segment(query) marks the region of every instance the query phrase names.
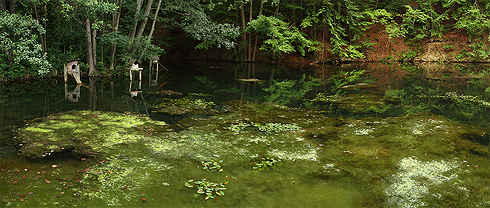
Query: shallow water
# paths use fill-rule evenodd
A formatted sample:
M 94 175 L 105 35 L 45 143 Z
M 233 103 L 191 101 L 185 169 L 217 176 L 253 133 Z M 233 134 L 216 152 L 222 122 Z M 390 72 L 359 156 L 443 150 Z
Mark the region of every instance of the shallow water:
M 81 80 L 87 87 L 77 88 L 73 79 L 66 87 L 60 80 L 39 81 L 26 84 L 13 84 L 1 87 L 0 146 L 1 162 L 0 195 L 2 206 L 35 207 L 40 205 L 53 206 L 78 206 L 97 207 L 109 205 L 120 207 L 396 207 L 448 206 L 453 207 L 490 206 L 489 115 L 488 106 L 490 87 L 485 65 L 409 66 L 374 64 L 316 67 L 298 70 L 285 67 L 261 65 L 235 66 L 229 63 L 197 63 L 169 66 L 170 73 L 160 72 L 158 81 L 149 83 L 146 75 L 141 84 L 127 79 L 113 79 Z M 51 132 L 52 128 L 59 137 L 101 139 L 102 143 L 70 147 L 68 151 L 62 150 L 61 143 L 35 158 L 23 151 L 17 139 L 31 137 L 17 134 L 11 131 L 24 126 L 29 120 L 54 115 L 45 120 L 28 122 L 32 131 Z M 237 79 L 284 80 L 300 80 L 303 74 L 320 79 L 321 85 L 316 86 L 302 97 L 311 100 L 320 92 L 330 97 L 337 92 L 336 102 L 313 102 L 287 97 L 301 91 L 300 83 L 296 82 L 296 87 L 273 91 L 263 91 L 271 83 L 241 82 Z M 60 120 L 77 123 L 86 122 L 76 114 L 65 113 L 73 110 L 81 111 L 84 115 L 93 115 L 85 110 L 94 111 L 94 119 L 101 118 L 106 112 L 128 113 L 117 130 L 90 125 L 91 121 L 79 131 L 42 124 L 57 121 L 60 114 Z M 223 184 L 226 189 L 223 196 L 205 200 L 206 195 L 197 193 L 195 181 L 204 180 Z M 335 87 L 335 80 L 329 79 L 340 71 L 367 70 L 357 82 L 369 84 Z M 200 102 L 183 107 L 169 101 L 189 95 L 188 93 L 202 93 L 187 98 Z M 155 121 L 165 121 L 167 125 L 140 124 L 131 114 L 141 114 Z M 202 161 L 220 161 L 223 172 L 204 170 Z M 281 159 L 265 171 L 253 169 L 265 158 Z M 259 129 L 271 123 L 298 126 L 279 126 Z M 141 90 L 133 98 L 129 92 L 131 84 L 131 90 Z M 185 187 L 186 181 L 195 187 Z

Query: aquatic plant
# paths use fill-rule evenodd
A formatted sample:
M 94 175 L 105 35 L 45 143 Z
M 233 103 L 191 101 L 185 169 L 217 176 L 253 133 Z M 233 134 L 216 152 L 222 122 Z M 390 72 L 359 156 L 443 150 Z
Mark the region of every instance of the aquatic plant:
M 301 129 L 301 127 L 300 127 L 295 124 L 291 124 L 273 123 L 265 123 L 267 124 L 253 123 L 252 121 L 251 125 L 255 127 L 260 131 L 269 133 L 273 132 L 292 131 L 297 131 Z
M 238 134 L 243 130 L 248 127 L 254 127 L 258 130 L 262 132 L 272 133 L 273 132 L 293 131 L 297 131 L 302 129 L 301 128 L 295 124 L 291 124 L 273 123 L 269 123 L 263 124 L 251 122 L 251 124 L 244 123 L 234 124 L 233 124 L 229 127 L 225 127 L 223 128 L 228 129 L 236 134 Z
M 203 164 L 203 169 L 208 170 L 218 170 L 218 172 L 222 172 L 223 170 L 222 165 L 221 167 L 221 162 L 222 164 L 223 160 L 221 160 L 217 162 L 213 160 L 207 162 L 201 161 L 202 166 Z
M 157 100 L 151 102 L 156 103 L 150 106 L 155 111 L 166 113 L 173 115 L 178 115 L 182 114 L 199 112 L 205 110 L 210 109 L 210 107 L 215 105 L 215 103 L 211 101 L 207 101 L 203 98 L 210 96 L 205 94 L 199 93 L 191 93 L 185 97 L 179 98 L 160 98 Z
M 255 170 L 266 170 L 274 166 L 277 166 L 281 160 L 279 159 L 264 157 L 266 158 L 262 158 L 262 160 L 260 162 L 256 163 L 254 167 L 252 168 Z
M 200 181 L 195 181 L 191 179 L 184 183 L 185 186 L 190 188 L 194 187 L 191 183 L 195 184 L 197 188 L 197 193 L 206 195 L 205 200 L 207 200 L 210 198 L 214 198 L 218 196 L 223 196 L 224 194 L 223 190 L 226 190 L 225 185 L 228 182 L 222 183 L 218 183 L 207 181 L 207 179 L 203 179 Z
M 229 127 L 224 127 L 224 129 L 227 129 L 233 132 L 235 133 L 233 134 L 238 134 L 244 129 L 247 127 L 251 126 L 250 124 L 244 123 L 240 123 L 238 124 L 233 124 Z
M 83 178 L 79 181 L 85 188 L 78 190 L 84 196 L 92 199 L 99 199 L 107 201 L 111 205 L 120 206 L 124 203 L 123 200 L 129 200 L 139 197 L 133 193 L 140 193 L 152 183 L 150 179 L 152 175 L 158 175 L 173 168 L 172 166 L 169 166 L 151 158 L 143 157 L 133 157 L 125 155 L 108 157 L 91 166 L 90 168 L 84 169 Z

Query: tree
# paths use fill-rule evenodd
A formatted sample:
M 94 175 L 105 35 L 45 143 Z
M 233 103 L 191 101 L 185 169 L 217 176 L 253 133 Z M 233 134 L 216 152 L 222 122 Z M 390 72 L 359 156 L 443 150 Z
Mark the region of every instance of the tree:
M 99 16 L 110 13 L 116 11 L 118 7 L 113 3 L 106 2 L 102 1 L 92 0 L 60 0 L 62 4 L 63 12 L 67 18 L 73 18 L 81 24 L 82 24 L 86 34 L 86 51 L 87 61 L 89 68 L 89 75 L 93 76 L 97 75 L 96 66 L 96 41 L 97 30 L 103 25 L 103 21 L 99 20 Z
M 304 56 L 307 51 L 311 51 L 316 50 L 315 46 L 319 44 L 319 42 L 310 40 L 305 37 L 306 34 L 300 32 L 296 27 L 289 24 L 275 17 L 268 17 L 262 15 L 256 19 L 251 21 L 248 26 L 246 30 L 248 32 L 253 32 L 260 37 L 266 38 L 260 48 L 262 50 L 267 50 L 273 52 L 274 54 L 279 53 L 289 53 L 294 52 L 297 50 Z
M 17 14 L 11 14 L 5 11 L 0 13 L 0 53 L 7 53 L 11 49 L 15 63 L 21 65 L 25 68 L 33 67 L 38 68 L 37 75 L 42 76 L 46 76 L 51 68 L 51 64 L 46 60 L 46 53 L 43 53 L 42 46 L 38 41 L 38 35 L 32 33 L 36 30 L 39 34 L 43 34 L 46 32 L 40 23 L 30 16 L 24 16 Z M 3 69 L 3 74 L 8 73 L 8 69 Z M 15 40 L 10 38 L 15 35 Z
M 363 1 L 355 0 L 325 0 L 321 2 L 314 1 L 310 3 L 311 7 L 309 7 L 308 16 L 303 21 L 301 25 L 305 27 L 313 26 L 313 24 L 319 24 L 321 28 L 324 28 L 328 31 L 329 41 L 332 46 L 331 51 L 337 55 L 344 58 L 365 58 L 360 49 L 366 44 L 359 41 L 360 37 L 364 34 L 364 31 L 371 20 L 367 19 L 366 13 L 369 9 Z M 318 11 L 310 9 L 319 7 Z

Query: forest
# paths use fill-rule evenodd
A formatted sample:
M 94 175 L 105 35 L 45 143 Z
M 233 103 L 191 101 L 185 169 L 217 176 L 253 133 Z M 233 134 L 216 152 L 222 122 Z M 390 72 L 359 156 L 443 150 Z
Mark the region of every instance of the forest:
M 269 61 L 281 61 L 284 56 L 291 55 L 313 63 L 327 64 L 337 61 L 413 61 L 426 52 L 424 45 L 434 42 L 447 42 L 435 51 L 445 58 L 438 61 L 487 62 L 490 58 L 489 42 L 490 14 L 490 0 L 417 0 L 413 1 L 397 0 L 208 0 L 12 0 L 0 0 L 0 83 L 28 78 L 41 78 L 63 74 L 63 66 L 67 60 L 81 59 L 81 71 L 87 76 L 123 76 L 128 74 L 129 63 L 135 60 L 144 63 L 156 59 L 179 58 L 178 50 L 193 54 L 206 53 L 227 54 L 227 61 L 246 62 Z M 382 58 L 369 56 L 370 53 L 385 54 Z M 396 50 L 401 45 L 407 46 L 405 50 Z M 450 51 L 452 58 L 447 58 Z M 383 47 L 389 50 L 379 50 Z

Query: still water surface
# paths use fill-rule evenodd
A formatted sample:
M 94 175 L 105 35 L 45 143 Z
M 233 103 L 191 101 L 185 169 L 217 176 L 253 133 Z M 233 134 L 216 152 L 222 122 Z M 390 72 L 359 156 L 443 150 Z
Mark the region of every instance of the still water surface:
M 262 65 L 236 66 L 230 63 L 196 63 L 168 66 L 169 71 L 151 75 L 153 82 L 146 75 L 141 83 L 124 79 L 83 79 L 84 86 L 76 86 L 73 79 L 67 85 L 56 79 L 2 86 L 0 98 L 0 195 L 2 207 L 73 206 L 99 207 L 107 205 L 121 207 L 424 207 L 490 207 L 489 113 L 490 87 L 488 65 L 435 65 L 409 66 L 374 64 L 296 68 Z M 112 132 L 114 137 L 127 137 L 127 141 L 120 142 L 105 151 L 89 154 L 77 150 L 47 153 L 35 158 L 19 153 L 19 135 L 12 131 L 22 127 L 30 120 L 51 115 L 62 115 L 77 110 L 84 116 L 113 112 L 142 115 L 168 124 L 159 127 L 133 126 L 126 132 Z M 227 188 L 207 200 L 194 182 L 204 180 L 222 184 L 213 187 Z M 176 107 L 177 100 L 192 100 L 201 102 L 192 107 Z M 205 170 L 215 166 L 217 161 L 223 170 Z M 318 84 L 308 88 L 308 82 L 315 78 Z M 272 164 L 266 169 L 256 164 Z

